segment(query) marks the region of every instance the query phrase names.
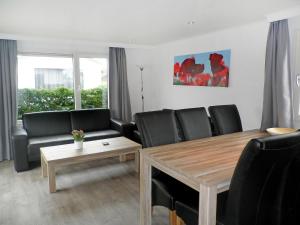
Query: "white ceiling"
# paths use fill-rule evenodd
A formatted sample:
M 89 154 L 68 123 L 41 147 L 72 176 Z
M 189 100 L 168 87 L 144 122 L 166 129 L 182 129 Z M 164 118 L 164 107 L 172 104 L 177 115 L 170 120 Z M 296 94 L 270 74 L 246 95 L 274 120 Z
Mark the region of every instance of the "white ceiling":
M 60 39 L 65 39 L 108 42 L 138 44 L 148 45 L 157 44 L 188 37 L 230 27 L 265 19 L 265 15 L 300 4 L 300 0 L 187 0 L 0 0 L 0 33 L 4 33 Z M 188 25 L 187 21 L 195 21 L 195 25 Z

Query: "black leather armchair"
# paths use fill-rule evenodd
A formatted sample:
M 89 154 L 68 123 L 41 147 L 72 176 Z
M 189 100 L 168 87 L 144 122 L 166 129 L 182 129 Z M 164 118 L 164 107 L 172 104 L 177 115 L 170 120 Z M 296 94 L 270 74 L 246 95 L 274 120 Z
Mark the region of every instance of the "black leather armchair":
M 300 163 L 300 132 L 290 134 L 268 137 L 251 140 L 245 148 L 238 162 L 231 182 L 226 205 L 224 209 L 224 201 L 218 198 L 218 214 L 217 216 L 218 224 L 231 225 L 294 225 L 299 224 L 300 218 L 300 179 L 299 175 Z M 183 220 L 188 225 L 198 225 L 198 206 L 191 200 L 189 201 L 180 201 L 176 202 L 176 212 Z
M 40 148 L 42 147 L 65 144 L 72 143 L 73 139 L 71 133 L 72 129 L 82 129 L 85 133 L 85 140 L 88 141 L 121 136 L 125 136 L 131 138 L 133 129 L 133 125 L 119 120 L 111 119 L 109 109 L 90 109 L 86 110 L 60 111 L 50 112 L 28 113 L 23 115 L 23 126 L 15 127 L 12 137 L 15 168 L 17 172 L 28 170 L 30 162 L 40 161 Z
M 236 105 L 220 105 L 216 106 L 210 106 L 208 109 L 214 128 L 216 135 L 220 135 L 243 131 L 240 116 L 237 108 Z
M 175 113 L 183 133 L 184 139 L 185 140 L 191 140 L 203 138 L 212 136 L 212 132 L 210 122 L 208 116 L 204 107 L 200 107 L 198 108 L 190 108 L 178 110 L 175 110 Z

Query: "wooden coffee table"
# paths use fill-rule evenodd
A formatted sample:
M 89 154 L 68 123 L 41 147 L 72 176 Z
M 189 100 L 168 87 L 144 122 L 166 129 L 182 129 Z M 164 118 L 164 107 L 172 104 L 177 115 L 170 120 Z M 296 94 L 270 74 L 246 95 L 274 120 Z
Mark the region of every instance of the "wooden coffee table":
M 70 144 L 60 145 L 48 147 L 43 147 L 40 149 L 41 153 L 41 158 L 42 176 L 44 177 L 48 176 L 49 182 L 49 187 L 50 193 L 56 192 L 56 175 L 55 171 L 57 167 L 71 164 L 75 164 L 97 160 L 107 158 L 119 156 L 123 156 L 131 153 L 135 153 L 135 157 L 136 171 L 139 172 L 139 150 L 142 148 L 141 145 L 128 139 L 124 137 L 119 137 L 115 138 L 105 139 L 100 140 L 84 142 L 82 150 L 76 150 L 74 144 Z M 106 141 L 110 145 L 103 145 Z

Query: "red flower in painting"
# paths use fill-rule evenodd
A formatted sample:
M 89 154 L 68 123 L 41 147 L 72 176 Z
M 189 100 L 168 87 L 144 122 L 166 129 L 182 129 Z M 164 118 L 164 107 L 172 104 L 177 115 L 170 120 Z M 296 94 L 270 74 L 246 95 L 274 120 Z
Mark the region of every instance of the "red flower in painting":
M 213 74 L 212 81 L 212 86 L 228 86 L 229 69 L 225 64 L 223 59 L 223 55 L 215 53 L 211 54 L 210 55 L 210 60 L 211 70 Z
M 201 74 L 204 70 L 204 65 L 202 64 L 196 64 L 194 56 L 189 58 L 185 59 L 182 63 L 180 67 L 179 76 L 179 81 L 184 84 L 187 85 L 195 85 L 194 82 L 194 75 L 199 74 Z
M 180 64 L 178 62 L 174 64 L 174 76 L 178 73 L 180 72 Z
M 201 74 L 195 74 L 193 78 L 193 81 L 194 85 L 201 86 L 208 86 L 208 83 L 211 78 L 210 74 L 205 74 L 199 73 Z

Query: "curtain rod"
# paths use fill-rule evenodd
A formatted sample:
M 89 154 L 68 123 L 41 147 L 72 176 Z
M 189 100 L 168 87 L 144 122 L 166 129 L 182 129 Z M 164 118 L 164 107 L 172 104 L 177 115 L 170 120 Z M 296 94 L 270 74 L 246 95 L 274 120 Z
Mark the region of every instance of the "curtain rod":
M 291 8 L 280 11 L 271 14 L 265 15 L 269 23 L 281 20 L 287 19 L 298 16 L 300 15 L 300 5 L 292 8 Z

